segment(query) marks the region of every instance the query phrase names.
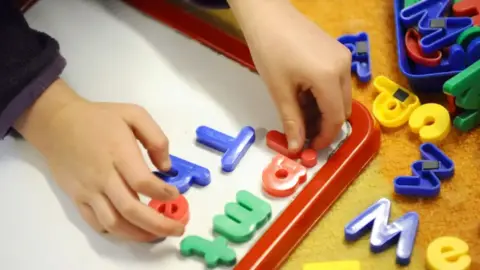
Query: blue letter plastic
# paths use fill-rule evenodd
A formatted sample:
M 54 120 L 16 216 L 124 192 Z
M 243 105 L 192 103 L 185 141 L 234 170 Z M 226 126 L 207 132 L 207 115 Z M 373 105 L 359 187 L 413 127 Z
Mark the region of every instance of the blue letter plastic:
M 200 143 L 216 150 L 224 153 L 221 162 L 223 171 L 228 172 L 232 172 L 246 153 L 255 140 L 255 130 L 249 126 L 243 127 L 235 139 L 234 138 L 215 130 L 206 126 L 201 126 L 196 129 L 197 141 Z
M 356 73 L 360 81 L 365 83 L 371 80 L 371 70 L 370 45 L 369 41 L 368 34 L 364 32 L 361 32 L 356 35 L 344 35 L 339 37 L 338 41 L 347 47 L 352 53 L 352 58 L 351 71 Z M 362 44 L 365 46 L 362 48 L 357 48 L 357 44 Z
M 400 18 L 406 29 L 407 28 L 417 26 L 422 37 L 420 44 L 425 54 L 430 54 L 449 46 L 455 43 L 458 36 L 465 30 L 473 26 L 473 20 L 468 17 L 442 17 L 450 6 L 451 0 L 424 0 L 404 9 L 400 13 Z M 431 21 L 441 21 L 442 26 L 435 26 L 431 25 Z
M 397 194 L 409 196 L 429 197 L 433 197 L 438 195 L 440 191 L 441 180 L 444 180 L 452 177 L 454 173 L 454 162 L 436 146 L 430 143 L 425 143 L 420 146 L 421 158 L 423 159 L 415 162 L 411 166 L 413 176 L 399 176 L 394 181 L 394 189 Z M 424 169 L 423 167 L 424 163 L 430 162 L 433 161 L 437 161 L 440 168 Z
M 414 212 L 410 212 L 401 217 L 390 224 L 388 224 L 391 202 L 387 199 L 383 198 L 375 203 L 345 226 L 345 237 L 347 241 L 355 241 L 361 237 L 371 229 L 370 245 L 371 251 L 375 253 L 381 252 L 388 248 L 393 244 L 398 241 L 397 245 L 396 260 L 397 264 L 404 265 L 409 265 L 416 237 L 419 220 L 418 214 Z
M 459 72 L 464 70 L 466 68 L 469 61 L 469 58 L 464 50 L 461 45 L 457 44 L 453 44 L 450 48 L 448 57 L 444 57 L 441 61 L 440 65 L 434 67 L 430 67 L 417 64 L 413 66 L 414 71 L 419 74 L 431 74 L 435 73 L 455 71 Z
M 473 40 L 472 40 L 468 46 L 467 51 L 469 61 L 469 65 L 471 65 L 475 63 L 476 61 L 480 60 L 480 37 L 478 37 Z
M 176 186 L 180 193 L 184 193 L 194 184 L 201 186 L 207 186 L 211 181 L 210 175 L 210 171 L 205 168 L 182 159 L 171 155 L 170 156 L 172 164 L 172 168 L 170 172 L 164 173 L 166 172 L 156 171 L 153 173 L 158 177 L 162 179 L 166 182 L 172 185 Z

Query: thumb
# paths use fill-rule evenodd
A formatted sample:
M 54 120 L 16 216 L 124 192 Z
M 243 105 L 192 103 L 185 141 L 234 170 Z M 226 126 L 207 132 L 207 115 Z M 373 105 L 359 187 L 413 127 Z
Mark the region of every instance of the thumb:
M 275 88 L 272 88 L 271 93 L 281 118 L 285 134 L 287 138 L 289 151 L 294 152 L 300 151 L 303 147 L 305 139 L 304 123 L 302 114 L 301 109 L 298 102 L 297 96 L 294 91 L 287 86 L 280 87 L 276 86 Z M 282 85 L 288 85 L 287 83 Z

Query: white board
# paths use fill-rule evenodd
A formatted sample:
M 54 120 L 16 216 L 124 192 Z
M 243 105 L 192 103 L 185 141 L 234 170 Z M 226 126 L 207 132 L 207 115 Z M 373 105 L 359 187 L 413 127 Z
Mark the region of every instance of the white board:
M 212 181 L 207 187 L 193 187 L 184 194 L 190 205 L 190 220 L 184 236 L 197 235 L 209 240 L 213 240 L 213 224 L 213 217 L 224 212 L 224 205 L 230 202 L 235 202 L 236 193 L 240 190 L 246 190 L 270 204 L 272 208 L 272 219 L 260 230 L 256 232 L 252 240 L 241 244 L 229 244 L 237 254 L 237 261 L 241 259 L 261 235 L 295 197 L 307 183 L 302 184 L 293 195 L 285 198 L 277 198 L 266 196 L 262 189 L 262 171 L 276 154 L 266 147 L 264 140 L 260 140 L 252 146 L 233 173 L 220 173 L 220 154 L 214 153 L 204 150 L 198 156 L 195 160 L 200 165 L 210 169 Z M 162 265 L 169 269 L 204 269 L 203 261 L 191 257 L 185 258 L 178 255 L 163 258 Z M 308 170 L 308 181 L 325 163 L 329 154 L 340 145 L 344 138 L 350 134 L 350 124 L 345 124 L 341 133 L 331 148 L 319 152 L 319 162 L 316 167 Z M 167 253 L 172 250 L 179 250 L 181 238 L 169 238 L 155 246 L 153 251 L 159 254 Z M 243 127 L 239 125 L 233 125 L 226 119 L 215 123 L 219 126 L 229 127 L 229 131 L 234 134 Z M 269 123 L 252 119 L 251 125 L 261 127 L 268 125 Z M 211 107 L 212 113 L 226 113 L 222 107 Z M 195 144 L 189 143 L 189 137 L 187 134 L 185 148 L 196 148 Z M 192 118 L 193 125 L 198 124 L 199 119 Z M 265 108 L 259 108 L 258 114 Z M 189 132 L 190 137 L 195 133 Z
M 93 100 L 135 103 L 144 106 L 161 126 L 169 138 L 171 154 L 210 169 L 212 183 L 205 188 L 193 187 L 184 195 L 189 201 L 191 217 L 185 235 L 198 235 L 212 240 L 213 216 L 222 214 L 225 203 L 234 202 L 237 190 L 248 190 L 272 205 L 273 217 L 249 242 L 232 246 L 240 259 L 295 196 L 277 200 L 265 197 L 261 190 L 261 172 L 275 155 L 266 147 L 264 139 L 265 130 L 282 129 L 275 109 L 260 78 L 237 64 L 184 37 L 131 9 L 119 1 L 42 0 L 26 15 L 32 26 L 49 33 L 58 39 L 69 64 L 63 77 L 82 95 Z M 2 216 L 0 227 L 1 246 L 0 269 L 102 269 L 161 269 L 192 270 L 205 268 L 201 260 L 180 257 L 179 244 L 182 238 L 169 238 L 163 242 L 155 245 L 120 242 L 102 237 L 91 231 L 80 218 L 70 201 L 55 185 L 42 158 L 24 142 L 8 139 L 0 144 L 0 193 L 0 209 Z M 220 171 L 220 155 L 195 144 L 195 129 L 201 125 L 206 125 L 233 136 L 244 126 L 248 125 L 257 129 L 257 139 L 234 172 L 226 174 Z M 349 132 L 347 123 L 333 146 L 319 153 L 320 164 L 308 171 L 309 180 L 326 160 L 328 155 Z M 149 198 L 141 198 L 147 203 Z

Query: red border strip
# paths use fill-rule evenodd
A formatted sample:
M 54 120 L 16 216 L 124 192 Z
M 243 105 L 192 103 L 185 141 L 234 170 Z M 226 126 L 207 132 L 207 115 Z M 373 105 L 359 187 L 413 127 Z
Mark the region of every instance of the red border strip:
M 33 6 L 38 0 L 20 0 L 19 2 L 21 7 L 22 8 L 20 8 L 23 13 L 25 12 Z
M 187 11 L 174 4 L 170 3 L 165 0 L 123 0 L 132 6 L 195 40 L 237 62 L 255 72 L 255 67 L 248 47 L 244 42 L 207 22 L 196 17 Z

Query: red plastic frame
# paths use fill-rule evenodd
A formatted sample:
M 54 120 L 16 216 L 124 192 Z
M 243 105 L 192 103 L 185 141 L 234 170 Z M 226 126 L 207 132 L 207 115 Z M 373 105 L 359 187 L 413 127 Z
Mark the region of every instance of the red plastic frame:
M 22 12 L 25 12 L 35 4 L 38 0 L 18 0 Z
M 255 67 L 248 47 L 244 42 L 201 19 L 197 18 L 192 14 L 167 0 L 123 0 L 127 3 L 154 18 L 214 50 L 239 63 L 255 72 Z

